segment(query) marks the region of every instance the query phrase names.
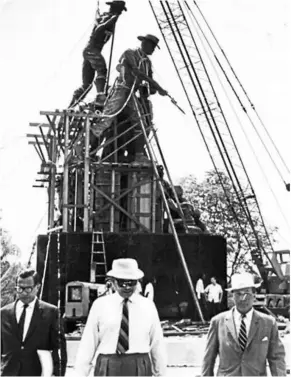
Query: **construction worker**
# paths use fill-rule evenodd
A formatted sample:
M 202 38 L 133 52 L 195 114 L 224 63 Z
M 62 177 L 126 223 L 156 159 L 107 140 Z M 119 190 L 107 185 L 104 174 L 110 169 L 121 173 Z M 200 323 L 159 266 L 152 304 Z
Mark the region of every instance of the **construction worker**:
M 117 68 L 119 75 L 113 87 L 110 95 L 103 111 L 104 119 L 92 127 L 92 131 L 96 137 L 99 137 L 104 131 L 110 127 L 113 121 L 120 113 L 125 114 L 131 119 L 130 123 L 131 125 L 138 120 L 138 114 L 134 103 L 133 96 L 141 88 L 143 98 L 157 92 L 163 96 L 168 94 L 152 77 L 152 64 L 149 58 L 158 46 L 159 39 L 152 35 L 148 34 L 137 38 L 141 41 L 141 47 L 134 49 L 129 49 L 124 52 L 119 60 Z M 139 147 L 139 151 L 135 153 L 141 153 L 140 150 L 144 145 L 144 140 Z M 140 104 L 139 109 L 142 115 L 144 110 Z
M 96 73 L 95 85 L 97 90 L 96 105 L 98 106 L 102 106 L 106 98 L 106 94 L 104 92 L 106 81 L 107 69 L 105 60 L 101 52 L 105 44 L 107 43 L 114 31 L 115 25 L 119 17 L 124 10 L 127 11 L 124 1 L 113 1 L 105 3 L 110 6 L 109 12 L 104 13 L 96 19 L 89 41 L 83 52 L 84 62 L 83 60 L 82 77 L 83 82 L 82 86 L 75 91 L 71 102 L 70 107 L 74 105 L 79 100 L 81 96 L 85 96 L 86 92 L 89 88 L 93 81 Z

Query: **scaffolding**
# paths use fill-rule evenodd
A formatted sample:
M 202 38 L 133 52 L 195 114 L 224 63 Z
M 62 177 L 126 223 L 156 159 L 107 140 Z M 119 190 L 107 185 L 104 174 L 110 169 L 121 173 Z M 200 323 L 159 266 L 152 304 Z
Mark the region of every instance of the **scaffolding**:
M 161 202 L 157 190 L 157 179 L 154 175 L 153 167 L 150 161 L 128 163 L 119 161 L 118 151 L 125 145 L 141 136 L 141 132 L 136 134 L 124 143 L 118 146 L 118 138 L 124 137 L 126 132 L 106 141 L 95 150 L 94 156 L 101 150 L 105 151 L 113 144 L 112 151 L 104 153 L 102 158 L 92 158 L 90 144 L 90 125 L 100 117 L 93 112 L 59 111 L 40 111 L 47 119 L 49 123 L 43 124 L 30 123 L 31 128 L 38 126 L 40 133 L 28 134 L 29 144 L 33 145 L 41 159 L 40 179 L 35 180 L 42 183 L 33 187 L 48 187 L 49 209 L 48 222 L 49 228 L 53 228 L 57 220 L 57 212 L 61 211 L 61 220 L 64 232 L 89 231 L 97 231 L 101 230 L 113 232 L 129 231 L 162 232 L 163 223 Z M 113 126 L 114 132 L 118 129 L 116 121 Z M 133 131 L 131 127 L 127 132 Z M 47 129 L 46 136 L 44 129 Z
M 63 232 L 135 232 L 162 233 L 164 214 L 166 213 L 175 243 L 192 297 L 202 321 L 204 320 L 175 227 L 169 206 L 162 177 L 158 169 L 158 160 L 164 164 L 171 192 L 175 200 L 187 234 L 187 225 L 162 152 L 156 132 L 149 113 L 144 110 L 149 107 L 143 105 L 141 99 L 132 93 L 131 112 L 125 117 L 113 117 L 110 127 L 99 134 L 97 138 L 94 130 L 102 125 L 102 112 L 92 111 L 89 105 L 80 110 L 43 111 L 39 113 L 47 118 L 49 124 L 29 124 L 33 127 L 38 126 L 40 133 L 28 135 L 41 160 L 41 187 L 47 186 L 49 199 L 49 212 L 48 223 L 50 229 L 61 224 Z M 49 127 L 46 136 L 42 127 Z M 56 219 L 57 210 L 62 214 Z M 155 140 L 156 150 L 152 144 Z

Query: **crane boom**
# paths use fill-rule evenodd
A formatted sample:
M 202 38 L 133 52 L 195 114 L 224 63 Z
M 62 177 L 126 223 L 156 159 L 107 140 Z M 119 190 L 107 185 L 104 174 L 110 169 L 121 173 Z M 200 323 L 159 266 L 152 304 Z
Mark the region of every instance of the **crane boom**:
M 252 260 L 258 268 L 262 278 L 267 286 L 268 270 L 283 278 L 281 271 L 272 259 L 274 251 L 260 208 L 255 192 L 222 107 L 219 100 L 198 45 L 189 23 L 189 18 L 184 11 L 185 7 L 180 1 L 171 0 L 169 1 L 149 2 L 152 10 L 161 32 L 181 83 L 193 114 L 215 169 L 219 176 L 220 171 L 225 171 L 231 182 L 237 200 L 236 203 L 230 202 L 224 181 L 219 179 L 234 216 L 244 235 L 245 241 L 251 253 Z M 247 220 L 247 229 L 241 228 L 240 219 L 242 212 Z M 264 246 L 261 239 L 265 239 Z

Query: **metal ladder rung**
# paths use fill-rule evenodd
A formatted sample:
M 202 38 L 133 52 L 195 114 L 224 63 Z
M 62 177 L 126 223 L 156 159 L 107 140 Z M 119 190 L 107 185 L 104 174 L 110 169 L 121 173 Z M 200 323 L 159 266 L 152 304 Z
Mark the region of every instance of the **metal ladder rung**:
M 104 254 L 104 252 L 102 251 L 97 251 L 93 250 L 92 253 L 95 254 Z
M 106 263 L 104 262 L 93 262 L 97 265 L 106 265 Z

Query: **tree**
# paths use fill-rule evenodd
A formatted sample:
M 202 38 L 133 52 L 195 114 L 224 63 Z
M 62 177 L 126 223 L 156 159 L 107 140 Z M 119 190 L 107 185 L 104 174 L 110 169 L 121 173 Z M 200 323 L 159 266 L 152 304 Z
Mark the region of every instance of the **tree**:
M 10 235 L 8 231 L 0 227 L 1 232 L 0 233 L 1 269 L 1 307 L 13 301 L 14 300 L 14 296 L 15 278 L 22 267 L 21 263 L 19 262 L 19 258 L 21 254 L 19 247 L 13 243 Z
M 252 260 L 250 252 L 250 248 L 256 248 L 257 244 L 254 235 L 247 219 L 247 215 L 239 203 L 233 186 L 230 180 L 223 172 L 219 172 L 219 176 L 215 171 L 209 171 L 202 182 L 198 183 L 196 178 L 192 175 L 182 179 L 180 183 L 183 188 L 185 197 L 201 212 L 201 218 L 205 223 L 210 233 L 222 235 L 227 241 L 227 272 L 228 278 L 236 272 L 241 270 L 245 270 L 258 275 L 257 269 Z M 269 228 L 268 231 L 271 240 L 275 242 L 274 235 L 278 228 Z M 263 233 L 259 233 L 260 241 L 263 246 L 268 242 L 267 238 Z M 252 213 L 252 218 L 256 228 L 259 223 L 259 218 L 256 213 Z M 222 180 L 224 188 L 220 185 Z

